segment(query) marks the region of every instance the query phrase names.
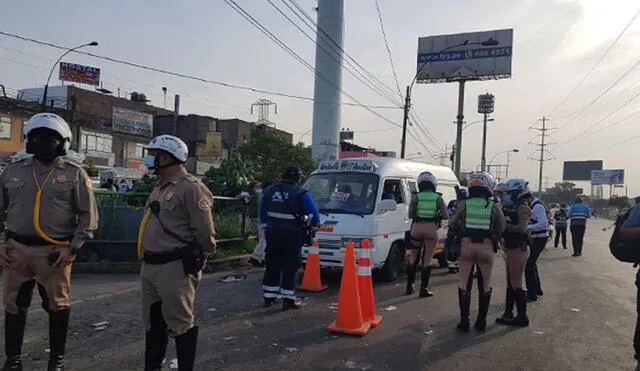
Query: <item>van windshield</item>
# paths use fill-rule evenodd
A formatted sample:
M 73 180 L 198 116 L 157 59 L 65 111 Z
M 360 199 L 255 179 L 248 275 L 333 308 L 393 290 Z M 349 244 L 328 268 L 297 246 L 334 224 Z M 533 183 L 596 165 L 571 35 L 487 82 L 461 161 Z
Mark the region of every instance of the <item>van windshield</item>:
M 375 206 L 379 180 L 378 175 L 367 173 L 353 173 L 343 172 L 341 173 L 329 173 L 315 174 L 309 177 L 304 186 L 311 194 L 317 204 L 320 211 L 326 213 L 338 213 L 363 215 L 372 214 Z

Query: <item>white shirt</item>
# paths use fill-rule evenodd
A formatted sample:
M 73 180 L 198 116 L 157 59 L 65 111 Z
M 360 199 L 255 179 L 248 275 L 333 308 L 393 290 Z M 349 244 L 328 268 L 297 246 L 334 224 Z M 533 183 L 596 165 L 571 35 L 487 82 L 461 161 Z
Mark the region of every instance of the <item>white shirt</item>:
M 546 210 L 542 204 L 536 204 L 532 209 L 532 215 L 531 219 L 535 219 L 538 223 L 528 225 L 528 230 L 537 231 L 543 231 L 548 229 L 549 223 Z

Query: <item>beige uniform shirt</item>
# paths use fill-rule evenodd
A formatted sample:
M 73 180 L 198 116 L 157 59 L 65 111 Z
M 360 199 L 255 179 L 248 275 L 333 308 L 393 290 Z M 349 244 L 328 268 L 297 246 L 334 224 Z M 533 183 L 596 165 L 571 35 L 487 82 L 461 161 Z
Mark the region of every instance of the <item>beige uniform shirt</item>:
M 437 201 L 437 208 L 439 212 L 441 220 L 445 220 L 448 219 L 448 213 L 446 205 L 444 199 L 440 196 Z M 409 207 L 408 215 L 410 219 L 415 219 L 417 214 L 417 205 L 418 201 L 417 196 L 418 195 L 412 194 Z
M 207 187 L 199 180 L 193 176 L 183 171 L 168 182 L 156 186 L 150 196 L 149 203 L 156 200 L 160 203 L 159 217 L 166 228 L 172 231 L 186 241 L 197 241 L 206 253 L 214 253 L 216 245 L 212 212 L 213 196 Z M 142 245 L 144 252 L 157 253 L 172 251 L 185 247 L 183 243 L 168 235 L 161 226 L 157 216 L 153 215 L 148 221 L 144 230 Z
M 35 230 L 33 220 L 36 195 L 39 186 L 43 191 L 39 217 L 40 225 L 44 233 L 55 240 L 67 240 L 71 238 L 71 246 L 79 248 L 88 240 L 92 238 L 98 224 L 98 213 L 91 180 L 86 172 L 81 167 L 58 158 L 53 162 L 52 167 L 47 169 L 36 166 L 32 157 L 9 165 L 0 176 L 0 189 L 2 193 L 0 200 L 0 231 L 5 223 L 6 230 L 30 238 L 39 237 Z M 33 174 L 34 169 L 38 183 L 36 185 Z
M 495 202 L 493 206 L 492 215 L 492 224 L 491 228 L 493 233 L 497 237 L 501 236 L 505 228 L 505 219 L 500 202 Z M 460 230 L 464 225 L 466 221 L 466 200 L 461 200 L 458 204 L 454 212 L 449 221 L 449 228 L 456 230 Z

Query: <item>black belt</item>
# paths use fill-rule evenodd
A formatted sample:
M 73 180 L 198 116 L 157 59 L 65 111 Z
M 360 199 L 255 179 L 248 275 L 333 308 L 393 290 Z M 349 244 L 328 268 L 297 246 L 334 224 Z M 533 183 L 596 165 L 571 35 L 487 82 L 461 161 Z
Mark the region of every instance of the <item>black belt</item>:
M 184 249 L 179 249 L 181 250 L 176 250 L 168 252 L 154 253 L 144 252 L 143 257 L 144 262 L 151 265 L 160 265 L 179 260 L 182 260 L 184 255 Z
M 24 236 L 8 230 L 6 236 L 8 239 L 12 239 L 21 244 L 29 246 L 44 246 L 55 245 L 47 241 L 40 237 L 36 236 Z M 68 238 L 58 239 L 59 241 L 70 242 L 73 237 L 66 237 Z

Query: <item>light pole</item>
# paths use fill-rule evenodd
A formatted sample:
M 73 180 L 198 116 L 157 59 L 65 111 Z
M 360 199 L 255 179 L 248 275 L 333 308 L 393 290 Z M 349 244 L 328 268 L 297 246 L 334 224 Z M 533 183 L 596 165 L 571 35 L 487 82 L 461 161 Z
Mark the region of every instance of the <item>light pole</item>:
M 49 83 L 52 76 L 53 72 L 60 61 L 68 54 L 81 48 L 89 46 L 97 46 L 99 42 L 93 41 L 92 42 L 77 46 L 73 48 L 69 49 L 58 58 L 54 64 L 50 72 L 46 83 L 44 89 L 41 106 L 41 111 L 44 111 L 46 108 L 46 103 Z
M 465 124 L 463 127 L 463 131 L 470 127 L 471 126 L 478 123 L 484 122 L 484 120 L 477 120 L 470 123 Z M 487 122 L 492 122 L 496 120 L 493 118 L 489 118 L 488 117 Z M 456 124 L 456 121 L 452 122 L 455 124 Z
M 411 84 L 406 87 L 406 91 L 402 131 L 401 148 L 401 158 L 405 158 L 406 139 L 406 135 L 411 102 L 411 92 L 418 76 L 425 66 L 433 60 L 433 56 L 423 63 L 418 69 L 412 80 Z M 467 39 L 462 43 L 461 43 L 447 47 L 434 54 L 439 54 L 457 47 L 471 45 L 494 46 L 498 44 L 498 41 L 491 38 L 488 40 L 477 43 L 469 43 Z M 456 142 L 457 146 L 457 153 L 456 158 L 459 158 L 459 145 L 460 143 Z M 455 175 L 459 176 L 459 161 L 456 160 L 458 170 Z M 461 136 L 462 124 L 460 120 L 459 125 L 460 125 L 459 130 Z M 464 95 L 463 83 L 461 86 L 462 92 L 461 94 Z M 461 110 L 459 106 L 459 111 Z
M 493 155 L 490 161 L 489 162 L 488 169 L 490 169 L 491 165 L 496 157 L 501 154 L 507 153 L 506 175 L 507 179 L 508 178 L 509 170 L 508 171 L 510 158 L 510 153 L 518 153 L 520 149 L 510 149 L 512 150 L 507 150 L 499 152 Z

